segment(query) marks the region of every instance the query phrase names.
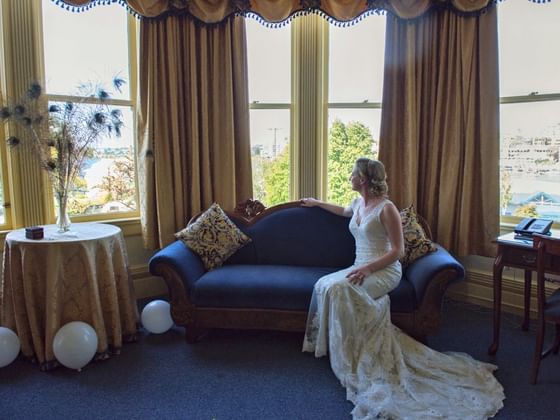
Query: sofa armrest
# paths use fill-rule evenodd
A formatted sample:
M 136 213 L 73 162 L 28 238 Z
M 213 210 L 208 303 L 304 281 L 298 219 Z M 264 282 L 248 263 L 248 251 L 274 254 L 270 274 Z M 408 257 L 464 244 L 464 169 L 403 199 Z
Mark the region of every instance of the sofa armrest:
M 152 256 L 149 262 L 149 270 L 151 274 L 164 277 L 170 289 L 171 289 L 169 281 L 170 271 L 177 277 L 181 279 L 186 291 L 187 296 L 190 297 L 193 286 L 196 282 L 206 271 L 199 256 L 187 247 L 183 242 L 178 240 L 162 249 Z
M 437 251 L 428 254 L 415 261 L 407 267 L 405 273 L 408 280 L 412 285 L 416 294 L 416 298 L 418 303 L 422 302 L 426 291 L 431 281 L 441 272 L 454 273 L 449 283 L 464 279 L 465 273 L 464 267 L 445 249 L 436 243 Z

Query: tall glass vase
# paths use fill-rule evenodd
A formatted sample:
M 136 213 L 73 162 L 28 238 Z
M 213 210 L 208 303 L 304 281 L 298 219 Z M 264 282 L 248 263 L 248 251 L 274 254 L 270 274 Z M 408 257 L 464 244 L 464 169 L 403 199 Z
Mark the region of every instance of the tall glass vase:
M 67 210 L 68 192 L 67 191 L 63 192 L 56 192 L 55 195 L 58 204 L 57 211 L 57 215 L 56 224 L 58 228 L 57 230 L 60 234 L 66 232 L 70 230 L 71 221 L 68 215 Z

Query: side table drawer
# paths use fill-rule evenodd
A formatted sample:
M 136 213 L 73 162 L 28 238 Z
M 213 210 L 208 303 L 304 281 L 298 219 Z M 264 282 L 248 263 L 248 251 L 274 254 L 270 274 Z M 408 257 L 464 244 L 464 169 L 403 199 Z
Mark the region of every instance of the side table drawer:
M 508 247 L 504 249 L 503 258 L 504 265 L 521 266 L 524 268 L 531 269 L 536 269 L 537 265 L 537 252 L 533 250 L 529 249 L 524 249 L 512 247 Z

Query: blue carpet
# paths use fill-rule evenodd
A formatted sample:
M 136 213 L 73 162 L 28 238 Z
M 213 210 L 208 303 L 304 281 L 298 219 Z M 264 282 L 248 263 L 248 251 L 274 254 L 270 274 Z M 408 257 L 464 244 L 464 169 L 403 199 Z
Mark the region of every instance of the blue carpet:
M 61 367 L 46 373 L 40 372 L 37 366 L 20 359 L 0 370 L 0 419 L 64 418 L 81 419 L 114 419 L 118 418 L 227 420 L 232 419 L 349 419 L 352 405 L 345 400 L 345 392 L 331 372 L 327 358 L 315 359 L 312 355 L 300 352 L 302 334 L 255 331 L 214 331 L 197 345 L 186 345 L 182 328 L 174 328 L 165 334 L 155 335 L 144 333 L 138 342 L 124 345 L 121 354 L 108 360 L 90 363 L 80 373 Z M 560 410 L 560 355 L 544 359 L 537 386 L 530 386 L 527 381 L 534 343 L 534 331 L 524 332 L 519 329 L 519 318 L 509 315 L 504 316 L 500 348 L 496 357 L 489 357 L 486 353 L 491 337 L 491 312 L 485 308 L 453 301 L 446 301 L 444 306 L 445 320 L 438 334 L 430 338 L 430 345 L 435 349 L 467 352 L 477 359 L 498 364 L 497 378 L 504 385 L 506 396 L 505 407 L 496 418 L 511 419 L 556 419 Z

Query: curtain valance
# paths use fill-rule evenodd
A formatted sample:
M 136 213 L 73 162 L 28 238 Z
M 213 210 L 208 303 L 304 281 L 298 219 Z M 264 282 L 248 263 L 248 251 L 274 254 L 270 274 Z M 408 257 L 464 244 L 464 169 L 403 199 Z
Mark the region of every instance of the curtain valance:
M 500 0 L 52 0 L 56 3 L 72 11 L 81 11 L 99 5 L 118 3 L 128 8 L 131 12 L 140 17 L 151 18 L 161 17 L 172 14 L 187 14 L 202 22 L 210 24 L 220 22 L 232 15 L 256 16 L 266 22 L 276 24 L 284 22 L 297 15 L 309 13 L 318 13 L 335 22 L 349 22 L 366 14 L 388 12 L 402 19 L 410 19 L 418 17 L 433 8 L 445 8 L 460 14 L 480 14 Z M 546 0 L 532 0 L 536 2 L 543 2 Z

